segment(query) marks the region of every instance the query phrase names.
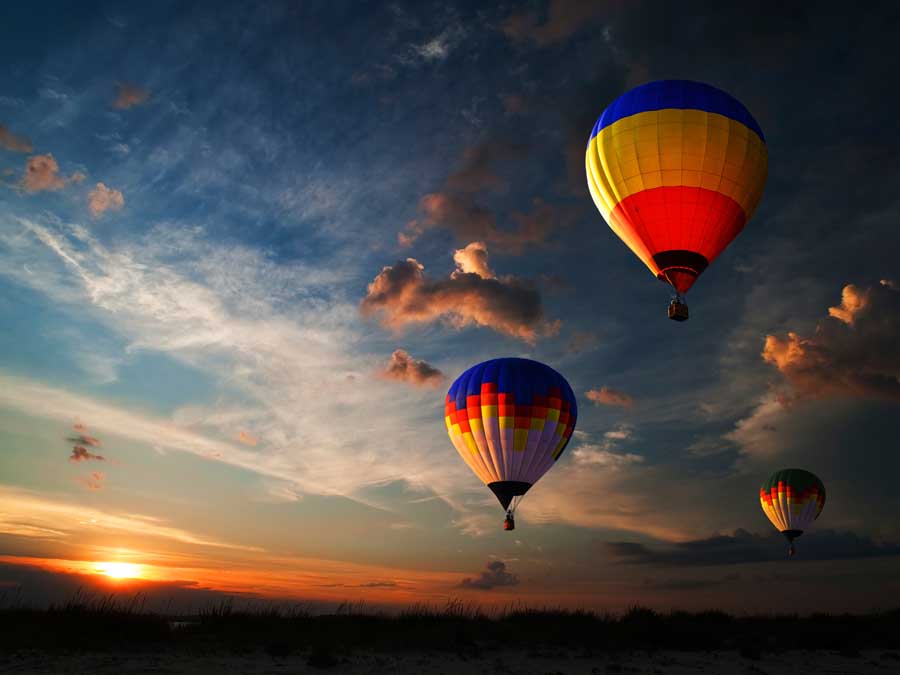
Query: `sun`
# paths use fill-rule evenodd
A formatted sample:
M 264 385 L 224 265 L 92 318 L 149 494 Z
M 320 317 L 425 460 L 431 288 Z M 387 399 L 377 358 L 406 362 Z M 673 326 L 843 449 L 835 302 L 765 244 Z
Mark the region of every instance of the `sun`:
M 142 575 L 142 566 L 138 564 L 123 562 L 99 562 L 94 565 L 95 570 L 99 573 L 114 579 L 119 579 L 140 578 Z

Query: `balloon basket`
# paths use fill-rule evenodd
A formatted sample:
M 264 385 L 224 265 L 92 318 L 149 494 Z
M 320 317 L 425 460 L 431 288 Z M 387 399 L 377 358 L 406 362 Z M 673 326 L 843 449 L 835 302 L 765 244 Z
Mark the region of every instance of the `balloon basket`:
M 688 306 L 681 297 L 676 297 L 669 303 L 668 310 L 668 319 L 681 322 L 688 320 L 689 316 Z
M 515 529 L 515 524 L 514 519 L 510 514 L 504 519 L 503 528 L 506 531 L 511 531 Z

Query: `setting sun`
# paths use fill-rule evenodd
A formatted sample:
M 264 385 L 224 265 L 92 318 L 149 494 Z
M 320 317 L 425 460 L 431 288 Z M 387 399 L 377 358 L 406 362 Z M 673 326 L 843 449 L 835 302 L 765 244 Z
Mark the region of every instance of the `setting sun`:
M 142 566 L 134 563 L 118 562 L 102 562 L 94 564 L 95 570 L 99 573 L 115 579 L 134 578 L 138 578 L 142 576 Z

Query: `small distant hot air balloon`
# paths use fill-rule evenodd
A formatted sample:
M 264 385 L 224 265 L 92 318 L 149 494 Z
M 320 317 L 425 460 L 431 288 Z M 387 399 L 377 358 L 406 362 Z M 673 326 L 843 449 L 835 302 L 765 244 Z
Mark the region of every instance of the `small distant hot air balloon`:
M 789 555 L 793 556 L 795 552 L 793 541 L 805 531 L 819 515 L 824 507 L 826 495 L 822 481 L 812 473 L 801 469 L 783 469 L 775 473 L 760 487 L 760 498 L 762 509 L 772 523 L 790 542 Z
M 493 492 L 506 512 L 504 530 L 514 530 L 514 512 L 521 498 L 547 470 L 551 468 L 563 452 L 574 430 L 577 414 L 576 398 L 568 382 L 552 368 L 539 362 L 520 358 L 500 358 L 481 363 L 465 371 L 452 385 L 445 399 L 445 420 L 449 436 L 460 455 L 473 471 Z
M 701 274 L 744 228 L 761 199 L 767 174 L 767 151 L 762 129 L 747 109 L 729 94 L 704 83 L 679 80 L 663 80 L 640 85 L 619 97 L 603 112 L 593 128 L 586 153 L 587 182 L 594 201 L 609 226 L 659 279 L 670 284 L 676 292 L 669 306 L 669 318 L 683 322 L 689 315 L 683 296 Z

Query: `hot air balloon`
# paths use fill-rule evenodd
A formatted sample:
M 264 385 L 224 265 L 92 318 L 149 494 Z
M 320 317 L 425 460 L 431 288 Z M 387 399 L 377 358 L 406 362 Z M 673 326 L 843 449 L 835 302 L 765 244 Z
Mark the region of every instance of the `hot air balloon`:
M 820 479 L 810 472 L 800 469 L 784 469 L 774 473 L 760 488 L 760 498 L 762 509 L 772 523 L 789 541 L 789 556 L 795 555 L 794 540 L 804 532 L 820 514 L 824 506 L 826 494 L 824 486 Z
M 640 85 L 619 97 L 603 112 L 592 130 L 586 154 L 587 181 L 593 200 L 610 227 L 659 279 L 670 284 L 676 292 L 669 306 L 669 318 L 680 321 L 688 319 L 688 309 L 683 297 L 699 276 L 743 229 L 760 201 L 767 174 L 767 151 L 762 129 L 747 109 L 730 95 L 707 84 L 681 80 L 663 80 Z
M 499 358 L 480 363 L 463 372 L 452 385 L 445 399 L 445 423 L 451 440 L 462 458 L 477 476 L 491 489 L 506 512 L 504 530 L 514 530 L 514 513 L 522 497 L 546 471 L 552 467 L 564 450 L 574 430 L 577 414 L 576 398 L 568 382 L 552 368 L 536 361 L 519 358 Z

